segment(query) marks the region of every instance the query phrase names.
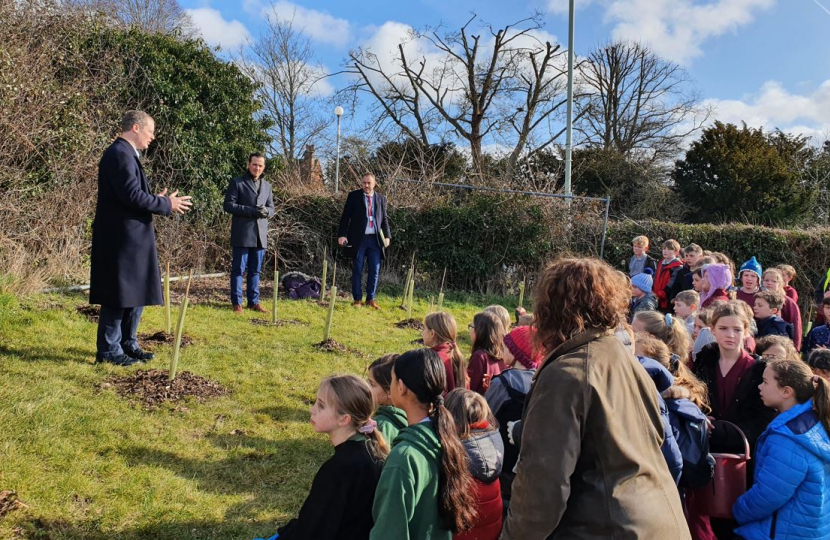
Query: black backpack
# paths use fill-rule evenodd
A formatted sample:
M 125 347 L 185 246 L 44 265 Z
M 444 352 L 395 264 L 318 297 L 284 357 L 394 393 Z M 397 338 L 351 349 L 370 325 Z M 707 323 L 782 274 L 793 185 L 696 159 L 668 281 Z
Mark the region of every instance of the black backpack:
M 300 272 L 288 272 L 281 280 L 282 286 L 287 293 L 289 298 L 294 299 L 319 299 L 322 287 L 321 283 L 319 279 Z

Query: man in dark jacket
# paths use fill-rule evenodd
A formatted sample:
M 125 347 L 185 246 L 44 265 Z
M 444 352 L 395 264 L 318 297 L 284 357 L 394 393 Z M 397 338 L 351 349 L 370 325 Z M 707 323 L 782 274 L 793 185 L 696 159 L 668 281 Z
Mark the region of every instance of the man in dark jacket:
M 265 157 L 259 153 L 254 153 L 249 156 L 247 173 L 230 181 L 225 197 L 224 210 L 232 215 L 231 240 L 232 247 L 231 298 L 234 313 L 242 313 L 242 276 L 247 266 L 247 291 L 248 307 L 259 312 L 267 312 L 259 303 L 259 277 L 267 243 L 268 218 L 274 216 L 274 206 L 271 184 L 262 178 L 265 167 Z
M 384 196 L 374 192 L 376 181 L 374 176 L 370 173 L 364 175 L 361 180 L 362 190 L 351 191 L 348 195 L 340 221 L 338 236 L 338 244 L 349 247 L 349 256 L 353 258 L 352 291 L 355 306 L 360 306 L 362 299 L 362 279 L 364 260 L 368 259 L 369 266 L 368 271 L 366 304 L 375 309 L 380 308 L 375 299 L 381 260 L 385 257 L 384 249 L 389 246 L 391 239 L 391 231 L 387 211 L 387 202 Z
M 154 139 L 154 120 L 143 111 L 128 111 L 121 120 L 121 135 L 105 151 L 99 165 L 97 206 L 92 231 L 90 304 L 101 304 L 97 337 L 97 362 L 107 362 L 125 366 L 152 359 L 153 355 L 139 349 L 136 333 L 143 307 L 147 305 L 159 305 L 163 303 L 152 214 L 182 214 L 191 208 L 190 196 L 178 197 L 178 190 L 168 195 L 166 189 L 157 195 L 152 195 L 139 158 L 139 150 L 145 150 Z

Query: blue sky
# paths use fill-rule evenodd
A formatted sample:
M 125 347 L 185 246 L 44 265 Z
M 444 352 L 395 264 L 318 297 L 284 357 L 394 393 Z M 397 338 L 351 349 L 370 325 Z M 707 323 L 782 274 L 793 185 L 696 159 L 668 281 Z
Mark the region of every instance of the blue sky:
M 822 141 L 830 135 L 830 0 L 577 0 L 576 54 L 583 55 L 605 41 L 615 38 L 635 38 L 647 42 L 653 50 L 685 67 L 704 101 L 714 107 L 716 119 L 808 134 Z M 329 72 L 338 71 L 349 49 L 359 45 L 390 49 L 407 27 L 420 28 L 442 22 L 451 28 L 459 28 L 474 10 L 483 19 L 495 25 L 516 21 L 538 10 L 544 12 L 545 31 L 567 44 L 567 0 L 529 0 L 471 2 L 466 0 L 378 1 L 274 1 L 279 13 L 291 15 L 315 43 L 317 54 Z M 233 50 L 248 36 L 255 40 L 262 27 L 262 12 L 271 0 L 180 0 L 193 18 L 208 43 Z M 342 79 L 331 78 L 329 91 L 344 83 Z

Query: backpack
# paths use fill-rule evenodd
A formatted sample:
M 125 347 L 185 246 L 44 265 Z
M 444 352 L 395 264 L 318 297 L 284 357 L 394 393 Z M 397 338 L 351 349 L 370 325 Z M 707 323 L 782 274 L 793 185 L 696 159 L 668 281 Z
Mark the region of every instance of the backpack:
M 300 299 L 319 299 L 320 297 L 322 286 L 319 279 L 300 272 L 288 272 L 281 280 L 282 287 L 288 292 L 288 297 L 295 300 Z
M 509 400 L 504 403 L 494 415 L 499 426 L 499 431 L 504 443 L 504 454 L 500 478 L 502 495 L 503 499 L 510 500 L 512 489 L 512 482 L 515 475 L 513 471 L 519 457 L 519 447 L 509 443 L 508 430 L 508 423 L 521 420 L 527 395 L 509 384 L 504 371 L 495 378 L 500 380 L 509 396 Z
M 679 486 L 688 489 L 696 489 L 709 483 L 714 476 L 715 460 L 709 452 L 709 433 L 706 418 L 692 402 L 686 399 L 666 400 L 671 422 L 675 432 L 675 437 L 683 459 L 683 468 Z

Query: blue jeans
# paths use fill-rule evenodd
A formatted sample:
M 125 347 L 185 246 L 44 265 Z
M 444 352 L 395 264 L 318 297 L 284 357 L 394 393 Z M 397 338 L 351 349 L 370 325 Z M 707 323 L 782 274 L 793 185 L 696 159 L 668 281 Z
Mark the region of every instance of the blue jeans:
M 231 300 L 233 305 L 242 305 L 242 277 L 247 267 L 247 293 L 248 305 L 255 305 L 259 303 L 259 291 L 260 273 L 265 251 L 265 249 L 259 248 L 233 247 L 232 265 L 230 285 L 231 291 Z
M 129 352 L 136 352 L 139 348 L 136 335 L 137 329 L 144 306 L 131 308 L 117 308 L 105 306 L 101 306 L 97 334 L 97 359 L 111 359 Z
M 358 301 L 362 300 L 362 277 L 364 266 L 364 259 L 368 259 L 368 267 L 367 290 L 366 301 L 374 300 L 378 283 L 378 279 L 381 263 L 381 252 L 376 235 L 375 234 L 364 235 L 360 243 L 354 263 L 352 277 L 352 292 L 354 300 Z

